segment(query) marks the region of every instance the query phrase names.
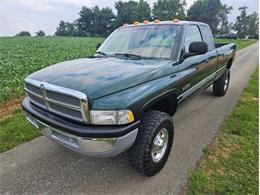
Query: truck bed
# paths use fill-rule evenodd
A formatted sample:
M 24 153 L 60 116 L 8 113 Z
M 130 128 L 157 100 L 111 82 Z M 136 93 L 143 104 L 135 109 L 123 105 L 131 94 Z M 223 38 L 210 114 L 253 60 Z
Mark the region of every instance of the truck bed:
M 236 49 L 236 47 L 235 43 L 215 43 L 215 48 L 219 48 L 225 46 L 229 46 L 229 48 Z

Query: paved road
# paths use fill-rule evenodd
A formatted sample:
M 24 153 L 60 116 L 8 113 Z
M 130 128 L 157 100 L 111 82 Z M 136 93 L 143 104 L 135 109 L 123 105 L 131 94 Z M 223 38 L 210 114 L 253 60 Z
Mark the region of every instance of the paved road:
M 181 186 L 184 186 L 190 173 L 194 168 L 196 163 L 201 157 L 203 147 L 210 143 L 224 119 L 229 114 L 239 98 L 251 74 L 258 63 L 258 43 L 251 46 L 238 52 L 236 60 L 232 68 L 231 84 L 228 92 L 226 96 L 222 98 L 212 97 L 210 88 L 200 95 L 195 97 L 181 107 L 181 108 L 174 117 L 175 125 L 175 138 L 172 152 L 164 169 L 156 176 L 149 178 L 143 176 L 132 170 L 128 163 L 124 154 L 114 158 L 106 159 L 95 159 L 81 156 L 53 143 L 44 137 L 41 137 L 15 148 L 0 155 L 0 182 L 1 194 L 25 194 L 48 193 L 52 194 L 69 193 L 77 193 L 100 194 L 108 193 L 113 194 L 128 194 L 132 193 L 137 194 L 153 194 L 166 193 L 177 194 Z

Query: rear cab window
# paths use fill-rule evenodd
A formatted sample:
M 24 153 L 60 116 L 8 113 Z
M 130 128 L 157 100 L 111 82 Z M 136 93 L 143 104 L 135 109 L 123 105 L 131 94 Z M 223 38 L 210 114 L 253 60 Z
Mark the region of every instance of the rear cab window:
M 209 51 L 215 49 L 213 38 L 211 32 L 208 27 L 204 25 L 200 25 L 200 28 L 203 39 L 203 41 L 207 43 L 208 47 L 208 49 Z

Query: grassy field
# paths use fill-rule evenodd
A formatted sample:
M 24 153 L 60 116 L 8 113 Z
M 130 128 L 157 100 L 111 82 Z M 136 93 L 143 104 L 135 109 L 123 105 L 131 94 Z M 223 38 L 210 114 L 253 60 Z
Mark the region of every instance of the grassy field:
M 215 39 L 215 42 L 218 43 L 236 43 L 237 46 L 237 50 L 239 50 L 248 46 L 256 42 L 258 40 L 254 39 Z
M 220 133 L 212 145 L 205 149 L 205 157 L 200 163 L 199 167 L 193 172 L 189 183 L 188 190 L 189 194 L 258 194 L 258 169 L 259 171 L 258 162 L 258 139 L 259 135 L 258 124 L 258 105 L 258 91 L 259 87 L 258 68 L 252 77 L 241 98 L 237 106 L 231 114 L 225 121 L 220 131 Z
M 11 98 L 20 97 L 23 93 L 23 78 L 30 73 L 54 63 L 71 59 L 83 57 L 91 55 L 95 52 L 95 44 L 104 40 L 103 38 L 84 38 L 62 37 L 44 37 L 40 38 L 32 37 L 17 37 L 13 38 L 0 38 L 0 109 L 2 104 Z M 1 112 L 0 115 L 0 153 L 14 147 L 22 142 L 30 140 L 39 135 L 37 130 L 29 125 L 25 120 L 25 118 L 20 110 L 19 110 L 8 116 L 1 117 Z M 230 42 L 236 42 L 239 49 L 255 42 L 255 40 L 228 40 Z M 219 40 L 217 41 L 225 42 L 226 40 Z
M 95 47 L 98 42 L 102 42 L 104 38 L 86 38 L 64 37 L 12 37 L 8 38 L 2 37 L 0 41 L 0 104 L 12 98 L 20 97 L 23 93 L 23 81 L 25 76 L 35 71 L 52 64 L 66 60 L 84 57 L 91 55 L 95 52 Z
M 39 131 L 28 122 L 24 116 L 24 114 L 20 109 L 15 111 L 10 116 L 2 120 L 0 118 L 0 152 L 3 152 L 16 146 L 17 145 L 26 141 L 32 140 L 34 138 L 39 136 L 40 135 Z

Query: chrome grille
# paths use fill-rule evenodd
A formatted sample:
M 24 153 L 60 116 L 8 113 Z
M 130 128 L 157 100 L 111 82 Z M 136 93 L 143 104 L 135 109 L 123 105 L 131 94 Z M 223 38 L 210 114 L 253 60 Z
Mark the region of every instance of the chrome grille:
M 70 89 L 58 86 L 44 82 L 42 82 L 27 78 L 25 81 L 25 90 L 31 102 L 40 107 L 48 110 L 56 114 L 72 119 L 83 122 L 89 122 L 89 112 L 87 99 L 86 95 L 80 92 Z

